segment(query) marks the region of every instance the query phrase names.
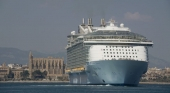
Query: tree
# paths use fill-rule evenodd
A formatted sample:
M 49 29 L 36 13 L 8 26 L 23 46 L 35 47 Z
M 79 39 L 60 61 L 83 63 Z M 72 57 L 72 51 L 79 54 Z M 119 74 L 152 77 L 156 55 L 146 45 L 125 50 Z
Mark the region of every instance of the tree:
M 32 74 L 32 75 L 34 79 L 43 79 L 45 74 L 45 71 L 44 74 L 39 70 L 35 70 Z
M 47 71 L 44 71 L 42 74 L 43 78 L 46 78 L 47 76 Z
M 14 78 L 14 73 L 10 70 L 9 69 L 9 74 L 6 76 L 9 78 Z
M 29 76 L 29 72 L 26 70 L 24 70 L 24 71 L 20 73 L 20 74 L 23 79 L 27 79 Z

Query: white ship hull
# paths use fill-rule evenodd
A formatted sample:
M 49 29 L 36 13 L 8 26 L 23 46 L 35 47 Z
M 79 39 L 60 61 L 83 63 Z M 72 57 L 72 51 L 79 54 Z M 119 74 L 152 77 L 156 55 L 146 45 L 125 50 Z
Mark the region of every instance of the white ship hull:
M 86 67 L 86 70 L 81 72 L 75 72 L 69 73 L 70 83 L 73 84 L 105 84 L 122 85 L 134 85 L 134 86 L 138 85 L 140 79 L 142 74 L 146 72 L 147 71 L 148 63 L 148 62 L 141 61 L 127 60 L 105 60 L 103 61 L 99 61 L 89 62 Z

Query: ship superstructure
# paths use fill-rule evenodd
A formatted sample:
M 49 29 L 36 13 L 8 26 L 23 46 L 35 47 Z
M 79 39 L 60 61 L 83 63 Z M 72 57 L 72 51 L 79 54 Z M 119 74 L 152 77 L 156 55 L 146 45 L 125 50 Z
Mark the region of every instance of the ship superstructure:
M 124 24 L 122 23 L 118 26 L 117 26 L 115 21 L 111 19 L 109 22 L 105 23 L 104 19 L 101 19 L 101 23 L 100 27 L 94 27 L 92 24 L 92 18 L 88 19 L 88 24 L 85 24 L 84 18 L 82 24 L 78 26 L 78 32 L 77 34 L 74 30 L 70 33 L 72 34 L 67 36 L 68 40 L 68 43 L 66 48 L 67 50 L 67 66 L 66 71 L 69 75 L 70 83 L 77 84 L 114 84 L 133 85 L 137 85 L 139 82 L 141 75 L 145 73 L 147 70 L 149 58 L 148 57 L 148 47 L 152 46 L 154 42 L 147 40 L 147 38 L 139 34 L 131 32 L 131 31 L 128 27 L 124 27 Z

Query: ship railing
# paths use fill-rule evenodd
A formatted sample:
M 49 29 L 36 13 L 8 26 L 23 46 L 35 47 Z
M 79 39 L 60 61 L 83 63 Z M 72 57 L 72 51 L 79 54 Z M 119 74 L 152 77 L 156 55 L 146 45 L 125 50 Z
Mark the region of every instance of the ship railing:
M 119 39 L 86 39 L 83 41 L 111 41 L 124 42 L 151 42 L 153 41 L 145 40 L 140 40 L 126 39 L 123 40 Z

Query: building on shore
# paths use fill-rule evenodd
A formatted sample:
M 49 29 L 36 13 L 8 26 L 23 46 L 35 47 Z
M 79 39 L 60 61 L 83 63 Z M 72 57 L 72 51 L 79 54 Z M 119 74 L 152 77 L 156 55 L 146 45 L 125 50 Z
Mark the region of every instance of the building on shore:
M 65 75 L 65 67 L 64 60 L 61 58 L 55 58 L 51 57 L 45 58 L 33 58 L 33 56 L 31 52 L 30 51 L 29 58 L 29 68 L 30 78 L 32 78 L 32 73 L 37 70 L 40 70 L 42 72 L 46 71 L 47 73 L 47 77 L 49 77 L 53 79 L 57 79 L 57 77 L 60 77 Z
M 143 75 L 142 79 L 145 80 L 143 79 L 148 80 L 153 80 L 162 79 L 170 78 L 170 68 L 166 67 L 162 69 L 160 68 L 154 67 L 156 68 L 148 68 L 148 71 Z M 166 77 L 167 78 L 165 78 L 165 77 Z
M 22 78 L 21 73 L 22 73 L 24 69 L 20 68 L 21 69 L 11 69 L 11 70 L 14 74 L 14 79 L 17 79 L 15 80 L 20 79 Z
M 6 66 L 6 64 L 4 62 L 0 68 L 0 78 L 4 78 L 7 77 L 8 73 L 9 75 L 10 67 Z

